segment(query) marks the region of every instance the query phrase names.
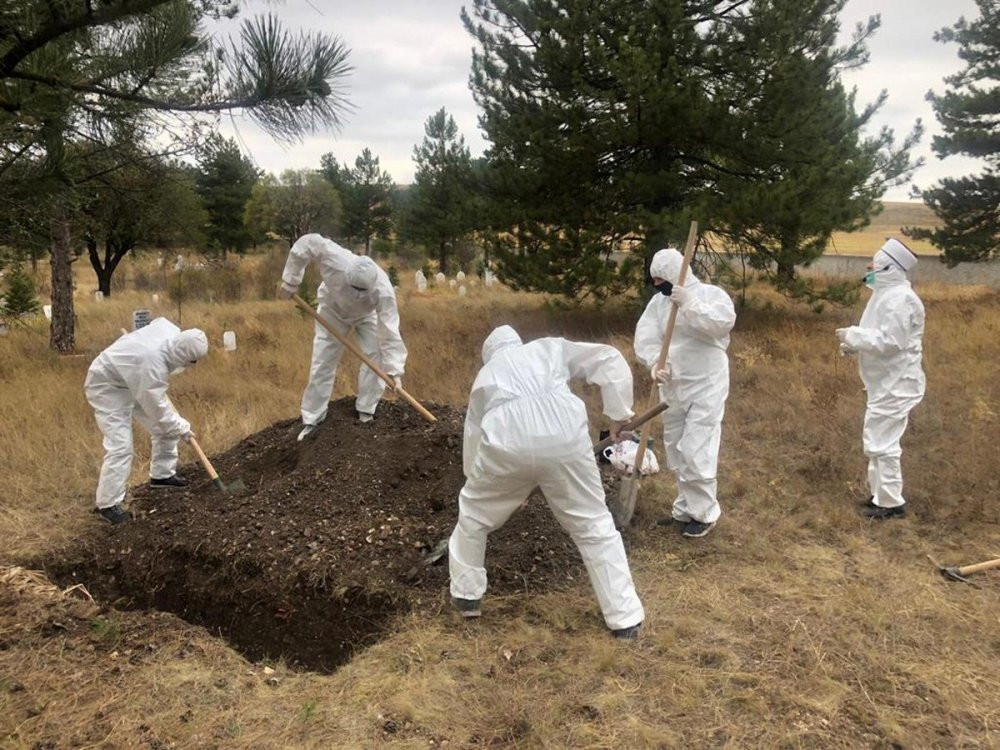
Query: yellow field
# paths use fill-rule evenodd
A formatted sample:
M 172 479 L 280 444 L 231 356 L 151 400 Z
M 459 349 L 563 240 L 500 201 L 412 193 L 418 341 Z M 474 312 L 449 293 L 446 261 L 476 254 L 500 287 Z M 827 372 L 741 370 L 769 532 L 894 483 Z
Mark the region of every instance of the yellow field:
M 871 223 L 862 230 L 850 233 L 838 232 L 833 235 L 826 253 L 846 255 L 870 255 L 881 246 L 887 237 L 894 236 L 901 240 L 916 254 L 929 255 L 938 255 L 940 250 L 927 241 L 907 238 L 902 233 L 903 227 L 935 228 L 939 223 L 935 215 L 925 204 L 917 202 L 885 202 L 883 211 L 872 219 Z
M 857 320 L 861 307 L 813 315 L 761 290 L 740 317 L 731 347 L 732 377 L 720 469 L 721 523 L 705 540 L 689 542 L 650 523 L 669 508 L 673 484 L 664 474 L 643 484 L 641 525 L 632 533 L 630 559 L 649 620 L 639 641 L 625 645 L 607 637 L 588 586 L 536 597 L 487 598 L 483 621 L 462 623 L 445 604 L 436 616 L 409 616 L 384 640 L 332 675 L 300 674 L 278 664 L 250 664 L 212 635 L 167 613 L 122 612 L 88 601 L 82 590 L 61 593 L 40 576 L 11 567 L 97 523 L 89 512 L 101 456 L 100 438 L 81 390 L 86 366 L 150 298 L 133 290 L 100 305 L 89 297 L 90 278 L 80 281 L 79 358 L 50 356 L 42 323 L 0 338 L 0 466 L 4 466 L 0 567 L 0 746 L 7 748 L 357 748 L 990 747 L 1000 744 L 999 572 L 978 575 L 979 588 L 943 581 L 928 557 L 965 564 L 1000 555 L 1000 483 L 995 474 L 999 431 L 1000 294 L 983 288 L 921 287 L 928 313 L 925 347 L 929 389 L 903 444 L 910 518 L 878 525 L 859 519 L 854 503 L 865 496 L 860 436 L 864 397 L 852 360 L 839 358 L 833 329 Z M 247 301 L 231 304 L 185 303 L 184 326 L 202 326 L 217 346 L 225 323 L 238 332 L 239 350 L 229 355 L 219 350 L 176 380 L 171 396 L 211 454 L 278 419 L 294 417 L 307 372 L 312 327 L 287 302 Z M 421 400 L 465 404 L 483 336 L 494 324 L 512 323 L 528 338 L 546 333 L 611 342 L 628 354 L 637 311 L 625 305 L 560 312 L 538 296 L 475 288 L 462 301 L 448 290 L 417 297 L 405 277 L 400 309 L 409 356 L 406 388 Z M 344 361 L 335 396 L 351 392 L 357 367 Z M 145 478 L 148 441 L 138 432 L 135 482 Z M 636 394 L 648 393 L 644 369 L 636 366 Z M 597 432 L 594 394 L 587 390 Z

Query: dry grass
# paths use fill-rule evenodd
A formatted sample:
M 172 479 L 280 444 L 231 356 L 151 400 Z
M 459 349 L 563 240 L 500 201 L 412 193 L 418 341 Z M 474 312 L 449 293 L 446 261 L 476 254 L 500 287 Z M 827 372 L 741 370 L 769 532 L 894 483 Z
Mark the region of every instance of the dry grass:
M 917 202 L 885 202 L 883 211 L 872 219 L 871 223 L 861 230 L 849 233 L 841 232 L 834 233 L 827 251 L 832 254 L 851 255 L 871 255 L 891 235 L 903 240 L 917 255 L 938 255 L 941 251 L 926 240 L 906 239 L 901 232 L 904 227 L 934 228 L 940 225 L 935 215 L 925 204 Z
M 663 475 L 645 483 L 630 559 L 649 618 L 642 639 L 628 646 L 608 639 L 587 586 L 543 596 L 488 599 L 486 618 L 470 626 L 449 613 L 403 618 L 391 636 L 330 676 L 289 673 L 282 664 L 251 665 L 205 632 L 168 614 L 95 610 L 85 599 L 62 595 L 38 579 L 14 586 L 0 571 L 0 739 L 2 747 L 265 748 L 988 747 L 998 745 L 1000 640 L 995 634 L 1000 586 L 995 574 L 980 575 L 981 588 L 944 583 L 925 555 L 964 564 L 1000 554 L 1000 483 L 997 479 L 1000 296 L 984 288 L 921 288 L 929 312 L 925 354 L 930 388 L 905 440 L 904 468 L 912 511 L 909 520 L 874 526 L 859 519 L 853 506 L 864 494 L 860 433 L 864 396 L 852 361 L 837 356 L 833 329 L 858 317 L 859 309 L 809 314 L 762 291 L 741 315 L 732 346 L 732 382 L 721 464 L 722 522 L 712 535 L 694 544 L 649 523 L 669 506 L 672 483 Z M 0 525 L 7 543 L 0 559 L 10 564 L 67 539 L 86 523 L 100 456 L 100 439 L 80 390 L 90 356 L 61 360 L 47 355 L 44 331 L 31 329 L 0 338 L 0 461 L 8 478 Z M 174 399 L 213 452 L 279 418 L 294 417 L 307 366 L 312 328 L 285 302 L 187 305 L 184 325 L 200 325 L 219 343 L 224 319 L 239 333 L 240 350 L 230 356 L 220 351 L 176 381 Z M 407 387 L 422 400 L 464 403 L 483 335 L 494 324 L 511 321 L 527 336 L 554 333 L 614 342 L 628 352 L 635 312 L 625 308 L 560 312 L 532 296 L 475 290 L 461 303 L 447 291 L 421 298 L 404 289 L 401 309 L 410 357 Z M 144 297 L 132 293 L 104 304 L 80 301 L 80 347 L 92 355 L 112 339 Z M 146 439 L 140 436 L 135 480 L 145 476 Z M 339 375 L 337 393 L 353 389 L 355 365 Z

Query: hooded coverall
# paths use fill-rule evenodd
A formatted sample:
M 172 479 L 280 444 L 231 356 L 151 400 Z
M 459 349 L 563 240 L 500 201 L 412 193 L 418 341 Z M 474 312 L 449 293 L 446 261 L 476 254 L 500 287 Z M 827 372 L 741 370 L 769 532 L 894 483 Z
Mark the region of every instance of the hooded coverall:
M 307 234 L 298 239 L 291 248 L 282 276 L 282 289 L 294 294 L 300 285 L 307 265 L 316 261 L 322 280 L 317 293 L 319 301 L 318 313 L 344 335 L 354 331 L 361 351 L 378 364 L 392 377 L 401 377 L 404 372 L 407 351 L 399 331 L 399 317 L 394 289 L 386 273 L 367 256 L 359 256 L 318 234 Z M 344 350 L 344 345 L 317 322 L 315 328 L 310 376 L 301 401 L 302 422 L 308 425 L 317 424 L 325 418 L 335 379 L 337 367 Z M 374 414 L 386 384 L 363 363 L 359 372 L 356 410 L 363 414 Z
M 909 413 L 923 398 L 926 385 L 922 364 L 922 343 L 925 315 L 923 306 L 902 269 L 876 254 L 873 293 L 857 326 L 848 327 L 843 334 L 843 344 L 858 354 L 860 375 L 867 393 L 867 404 L 863 429 L 863 448 L 868 461 L 867 477 L 874 505 L 891 509 L 903 505 L 900 440 L 907 426 Z
M 488 534 L 502 526 L 536 486 L 541 489 L 552 512 L 579 549 L 607 625 L 613 630 L 635 626 L 644 619 L 644 612 L 635 590 L 621 537 L 606 506 L 603 486 L 591 445 L 585 404 L 569 390 L 569 379 L 577 377 L 600 386 L 606 416 L 619 422 L 632 416 L 632 375 L 622 355 L 611 346 L 544 338 L 525 344 L 509 325 L 494 329 L 483 345 L 484 364 L 473 384 L 464 427 L 463 464 L 466 481 L 459 496 L 459 519 L 448 543 L 452 597 L 478 601 L 486 591 L 485 551 Z
M 725 404 L 729 391 L 729 364 L 727 351 L 736 316 L 732 300 L 722 288 L 703 283 L 689 270 L 683 285 L 689 293 L 687 303 L 679 307 L 668 352 L 670 378 L 660 386 L 660 396 L 670 406 L 663 415 L 666 462 L 677 478 L 677 494 L 672 511 L 673 518 L 682 522 L 714 523 L 722 513 L 717 497 L 717 469 Z M 654 294 L 636 325 L 634 348 L 638 359 L 650 368 L 657 362 L 674 300 L 661 294 Z M 677 283 L 683 257 L 676 249 L 668 248 L 656 252 L 650 267 L 650 276 Z
M 198 329 L 182 330 L 163 317 L 155 319 L 146 326 L 122 336 L 94 359 L 87 373 L 84 389 L 102 434 L 105 453 L 96 495 L 96 504 L 99 509 L 111 508 L 124 500 L 128 484 L 133 456 L 132 423 L 133 416 L 150 433 L 152 440 L 150 479 L 165 479 L 174 475 L 178 458 L 177 441 L 191 431 L 190 424 L 177 413 L 167 396 L 168 377 L 203 358 L 209 349 L 205 334 Z

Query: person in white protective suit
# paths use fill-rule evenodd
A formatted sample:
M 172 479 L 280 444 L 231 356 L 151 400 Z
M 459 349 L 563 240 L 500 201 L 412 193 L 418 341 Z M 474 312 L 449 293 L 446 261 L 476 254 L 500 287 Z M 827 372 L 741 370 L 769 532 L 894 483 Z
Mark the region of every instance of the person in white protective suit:
M 84 390 L 103 436 L 105 455 L 96 494 L 96 510 L 102 518 L 115 525 L 127 521 L 133 516 L 122 507 L 129 480 L 133 455 L 132 420 L 136 419 L 151 435 L 150 485 L 155 488 L 171 488 L 187 486 L 187 480 L 176 474 L 178 439 L 188 439 L 193 435 L 190 423 L 178 414 L 167 396 L 169 377 L 196 363 L 208 353 L 208 340 L 200 329 L 182 330 L 161 316 L 144 327 L 123 335 L 93 360 L 86 377 Z
M 867 404 L 862 435 L 864 452 L 868 460 L 867 478 L 871 495 L 863 504 L 863 514 L 874 520 L 905 516 L 906 508 L 902 493 L 901 452 L 900 442 L 907 426 L 909 413 L 923 398 L 926 384 L 921 362 L 925 314 L 922 304 L 906 275 L 917 263 L 917 257 L 900 241 L 890 238 L 875 254 L 864 282 L 874 291 L 857 326 L 837 329 L 841 353 L 858 355 L 860 375 L 867 394 Z
M 651 375 L 659 384 L 661 398 L 670 405 L 663 415 L 666 464 L 676 477 L 677 492 L 670 519 L 661 519 L 660 524 L 683 523 L 683 536 L 694 538 L 706 536 L 722 514 L 717 497 L 717 469 L 725 404 L 729 391 L 729 364 L 727 351 L 736 316 L 734 306 L 728 294 L 719 287 L 701 282 L 689 269 L 683 287 L 677 284 L 684 257 L 675 248 L 666 248 L 657 252 L 652 259 L 649 271 L 657 293 L 650 300 L 636 326 L 634 348 L 638 359 L 651 369 Z M 677 316 L 668 352 L 667 367 L 658 370 L 658 359 L 672 306 L 677 306 Z
M 513 327 L 500 325 L 486 339 L 481 350 L 484 363 L 473 384 L 464 426 L 463 467 L 466 480 L 459 497 L 459 518 L 449 541 L 450 592 L 456 608 L 466 617 L 479 616 L 487 582 L 484 560 L 488 534 L 504 525 L 537 485 L 560 524 L 570 535 L 579 549 L 608 627 L 617 638 L 635 638 L 645 613 L 634 587 L 622 540 L 606 505 L 603 486 L 590 441 L 585 404 L 569 389 L 570 378 L 581 378 L 600 387 L 605 413 L 612 421 L 612 435 L 621 440 L 621 423 L 632 416 L 632 376 L 626 361 L 616 349 L 608 345 L 574 342 L 559 338 L 542 338 L 524 345 Z
M 307 234 L 298 239 L 291 248 L 283 273 L 279 296 L 289 298 L 299 289 L 307 264 L 315 262 L 323 280 L 318 290 L 318 313 L 343 334 L 355 333 L 360 350 L 394 379 L 395 387 L 400 389 L 407 353 L 398 328 L 400 323 L 395 292 L 387 274 L 369 257 L 357 255 L 318 234 Z M 335 379 L 337 366 L 344 350 L 343 344 L 316 322 L 310 376 L 301 401 L 301 413 L 304 426 L 298 437 L 300 441 L 310 435 L 325 418 Z M 386 385 L 374 371 L 362 363 L 359 374 L 356 408 L 360 422 L 371 422 Z

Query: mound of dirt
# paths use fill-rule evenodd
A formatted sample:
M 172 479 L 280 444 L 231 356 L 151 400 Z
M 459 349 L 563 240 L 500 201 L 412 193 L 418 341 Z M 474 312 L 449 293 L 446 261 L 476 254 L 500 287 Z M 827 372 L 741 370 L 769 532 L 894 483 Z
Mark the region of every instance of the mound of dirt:
M 357 422 L 351 397 L 331 403 L 327 421 L 304 443 L 297 443 L 298 420 L 283 421 L 249 437 L 212 461 L 225 482 L 241 477 L 248 489 L 237 494 L 222 494 L 197 464 L 182 470 L 192 481 L 183 491 L 136 487 L 132 507 L 136 520 L 120 527 L 99 526 L 43 564 L 51 576 L 62 584 L 83 583 L 96 598 L 122 607 L 164 609 L 221 634 L 251 659 L 283 657 L 290 665 L 321 671 L 332 671 L 358 650 L 378 640 L 398 614 L 422 608 L 440 608 L 447 600 L 447 555 L 432 564 L 433 550 L 449 536 L 457 517 L 457 497 L 463 482 L 461 455 L 463 413 L 449 406 L 428 405 L 439 421 L 429 425 L 404 403 L 383 402 L 373 423 Z M 549 590 L 585 577 L 577 550 L 540 498 L 533 498 L 503 529 L 491 535 L 487 555 L 491 594 Z

